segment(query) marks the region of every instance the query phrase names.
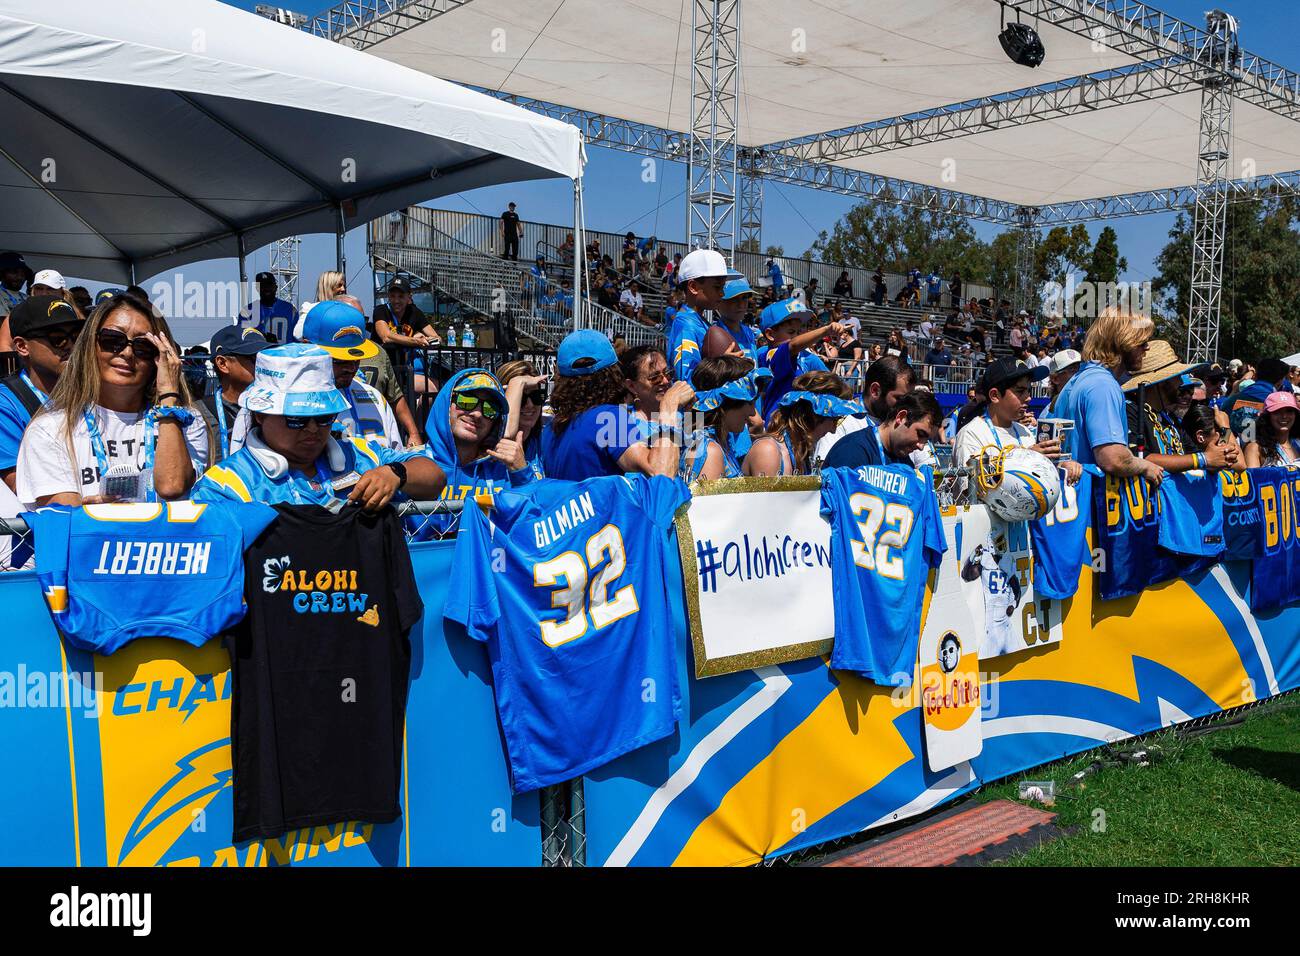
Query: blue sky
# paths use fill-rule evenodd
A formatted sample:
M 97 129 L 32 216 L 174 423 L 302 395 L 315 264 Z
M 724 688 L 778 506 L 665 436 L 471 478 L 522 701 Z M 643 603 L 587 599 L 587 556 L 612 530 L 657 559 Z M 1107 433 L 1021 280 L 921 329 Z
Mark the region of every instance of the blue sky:
M 585 184 L 588 227 L 617 231 L 629 230 L 679 240 L 685 235 L 685 168 L 678 164 L 660 163 L 656 183 L 641 182 L 641 156 L 595 147 L 590 152 Z M 789 256 L 803 253 L 821 229 L 827 229 L 854 204 L 852 199 L 807 188 L 768 183 L 765 192 L 763 243 L 782 245 Z M 440 207 L 498 215 L 508 201 L 515 201 L 525 219 L 568 223 L 572 216 L 571 191 L 567 181 L 553 181 L 493 187 L 441 198 L 432 204 Z M 1294 38 L 1300 31 L 1300 5 L 1282 0 L 1240 0 L 1225 7 L 1240 18 L 1242 47 L 1283 65 L 1300 70 L 1300 55 L 1295 52 Z M 1153 260 L 1166 241 L 1174 216 L 1168 214 L 1112 220 L 1129 265 L 1128 281 L 1145 281 L 1154 275 Z M 328 236 L 304 237 L 300 266 L 304 280 L 302 294 L 306 299 L 317 273 L 334 265 L 334 240 Z M 348 241 L 349 284 L 368 304 L 370 297 L 362 230 L 354 230 Z M 1203 24 L 1207 0 L 1156 0 L 1155 7 L 1196 24 Z M 183 270 L 186 280 L 230 279 L 237 273 L 233 260 L 192 265 Z M 269 252 L 262 248 L 249 257 L 249 275 L 268 265 Z M 227 0 L 250 11 L 257 0 Z M 293 8 L 312 13 L 320 11 L 307 1 Z M 977 224 L 977 230 L 987 238 L 994 228 Z M 169 273 L 149 281 L 172 281 Z M 1026 70 L 1026 85 L 1033 83 L 1032 75 Z M 1099 225 L 1088 225 L 1094 237 Z

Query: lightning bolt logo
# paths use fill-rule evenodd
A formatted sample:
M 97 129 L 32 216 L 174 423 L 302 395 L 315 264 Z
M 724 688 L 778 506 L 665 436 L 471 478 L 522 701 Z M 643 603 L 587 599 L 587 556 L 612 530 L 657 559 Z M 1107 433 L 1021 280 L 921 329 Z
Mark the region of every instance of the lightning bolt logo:
M 229 757 L 230 738 L 226 737 L 198 748 L 177 761 L 178 772 L 165 782 L 143 806 L 126 833 L 119 854 L 118 865 L 124 865 L 132 852 L 160 826 L 190 805 L 219 792 L 230 784 L 233 773 Z M 209 770 L 200 769 L 202 765 L 210 766 Z

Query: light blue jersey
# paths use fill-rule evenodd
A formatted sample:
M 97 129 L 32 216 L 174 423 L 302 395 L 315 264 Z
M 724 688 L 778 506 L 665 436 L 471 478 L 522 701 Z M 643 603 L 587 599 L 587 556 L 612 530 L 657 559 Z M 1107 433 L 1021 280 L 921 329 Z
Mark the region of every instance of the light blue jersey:
M 938 566 L 947 547 L 930 470 L 889 465 L 822 470 L 821 514 L 830 522 L 835 629 L 831 668 L 856 672 L 880 685 L 907 686 L 913 681 L 921 623 L 921 613 L 928 570 Z
M 1072 486 L 1062 479 L 1060 497 L 1053 511 L 1044 517 L 1028 522 L 1032 548 L 1034 593 L 1036 597 L 1064 600 L 1073 596 L 1077 591 L 1083 566 L 1090 561 L 1087 533 L 1090 524 L 1093 477 L 1100 474 L 1093 466 L 1086 466 L 1078 483 Z
M 350 493 L 360 476 L 370 470 L 392 462 L 402 462 L 421 456 L 419 452 L 394 450 L 361 438 L 330 439 L 316 466 L 316 475 L 309 476 L 290 468 L 284 458 L 268 448 L 255 431 L 250 432 L 244 447 L 207 470 L 194 485 L 191 496 L 194 501 L 220 502 L 225 501 L 300 504 L 313 504 L 337 510 Z
M 1217 472 L 1197 471 L 1167 475 L 1157 490 L 1160 500 L 1160 514 L 1158 528 L 1158 542 L 1161 547 L 1178 554 L 1221 557 L 1226 549 L 1223 500 Z
M 260 300 L 251 303 L 240 313 L 239 322 L 240 326 L 256 328 L 269 338 L 273 336 L 281 345 L 295 342 L 293 332 L 298 319 L 298 313 L 292 304 L 287 301 L 277 298 L 270 307 L 263 305 Z
M 688 305 L 682 304 L 675 313 L 668 337 L 668 356 L 669 364 L 677 381 L 690 382 L 692 373 L 702 357 L 702 348 L 707 330 L 705 323 L 698 313 Z
M 483 508 L 469 505 L 463 515 L 450 577 L 457 582 L 446 604 L 444 616 L 464 624 L 470 637 L 488 644 L 498 714 L 509 756 L 513 791 L 520 793 L 573 778 L 673 732 L 679 713 L 673 631 L 665 582 L 672 516 L 691 497 L 684 482 L 659 476 L 615 476 L 574 483 L 550 480 L 536 484 L 527 494 L 504 491 Z
M 261 505 L 234 506 L 179 502 L 93 505 L 75 509 L 59 506 L 44 508 L 24 515 L 35 535 L 37 575 L 54 622 L 75 647 L 107 655 L 139 637 L 169 637 L 198 646 L 242 620 L 245 613 L 243 552 L 275 517 L 274 509 Z
M 1055 401 L 1053 411 L 1054 417 L 1072 420 L 1075 426 L 1068 434 L 1065 450 L 1082 465 L 1096 464 L 1095 449 L 1108 444 L 1129 445 L 1128 421 L 1122 389 L 1109 369 L 1097 363 L 1084 362 L 1077 373 L 1069 380 Z

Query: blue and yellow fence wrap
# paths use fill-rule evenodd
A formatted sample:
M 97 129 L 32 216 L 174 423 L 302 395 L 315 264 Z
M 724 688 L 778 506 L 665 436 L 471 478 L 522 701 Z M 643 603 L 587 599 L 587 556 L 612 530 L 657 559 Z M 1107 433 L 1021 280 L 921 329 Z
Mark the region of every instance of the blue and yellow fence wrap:
M 1066 610 L 1062 643 L 987 662 L 982 754 L 970 763 L 932 774 L 925 767 L 922 715 L 914 700 L 830 669 L 818 658 L 696 681 L 692 676 L 684 612 L 675 614 L 684 715 L 675 734 L 586 776 L 587 865 L 742 865 L 915 815 L 987 782 L 1052 759 L 1300 686 L 1300 605 L 1256 617 L 1250 613 L 1250 563 L 1231 562 L 1122 600 L 1095 603 L 1090 570 Z M 219 641 L 196 649 L 175 641 L 141 640 L 104 659 L 62 645 L 49 620 L 33 573 L 0 575 L 0 601 L 10 622 L 0 660 L 0 865 L 291 865 L 539 865 L 542 857 L 537 794 L 511 797 L 484 648 L 442 622 L 453 544 L 412 544 L 414 569 L 428 613 L 415 630 L 400 821 L 382 827 L 353 823 L 288 833 L 280 840 L 231 845 L 228 659 Z M 102 714 L 76 689 L 95 671 L 103 673 Z

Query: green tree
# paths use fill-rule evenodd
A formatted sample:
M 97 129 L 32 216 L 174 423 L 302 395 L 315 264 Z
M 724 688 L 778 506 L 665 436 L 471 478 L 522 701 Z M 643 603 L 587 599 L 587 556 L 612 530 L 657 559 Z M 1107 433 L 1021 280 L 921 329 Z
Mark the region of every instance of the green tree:
M 1224 357 L 1240 357 L 1253 363 L 1263 358 L 1289 354 L 1300 345 L 1300 242 L 1300 202 L 1288 197 L 1229 204 L 1225 235 L 1225 249 L 1219 343 L 1219 354 Z M 1153 280 L 1158 330 L 1180 350 L 1185 349 L 1190 301 L 1192 222 L 1188 216 L 1180 213 L 1169 233 L 1169 241 L 1156 259 L 1157 277 Z

